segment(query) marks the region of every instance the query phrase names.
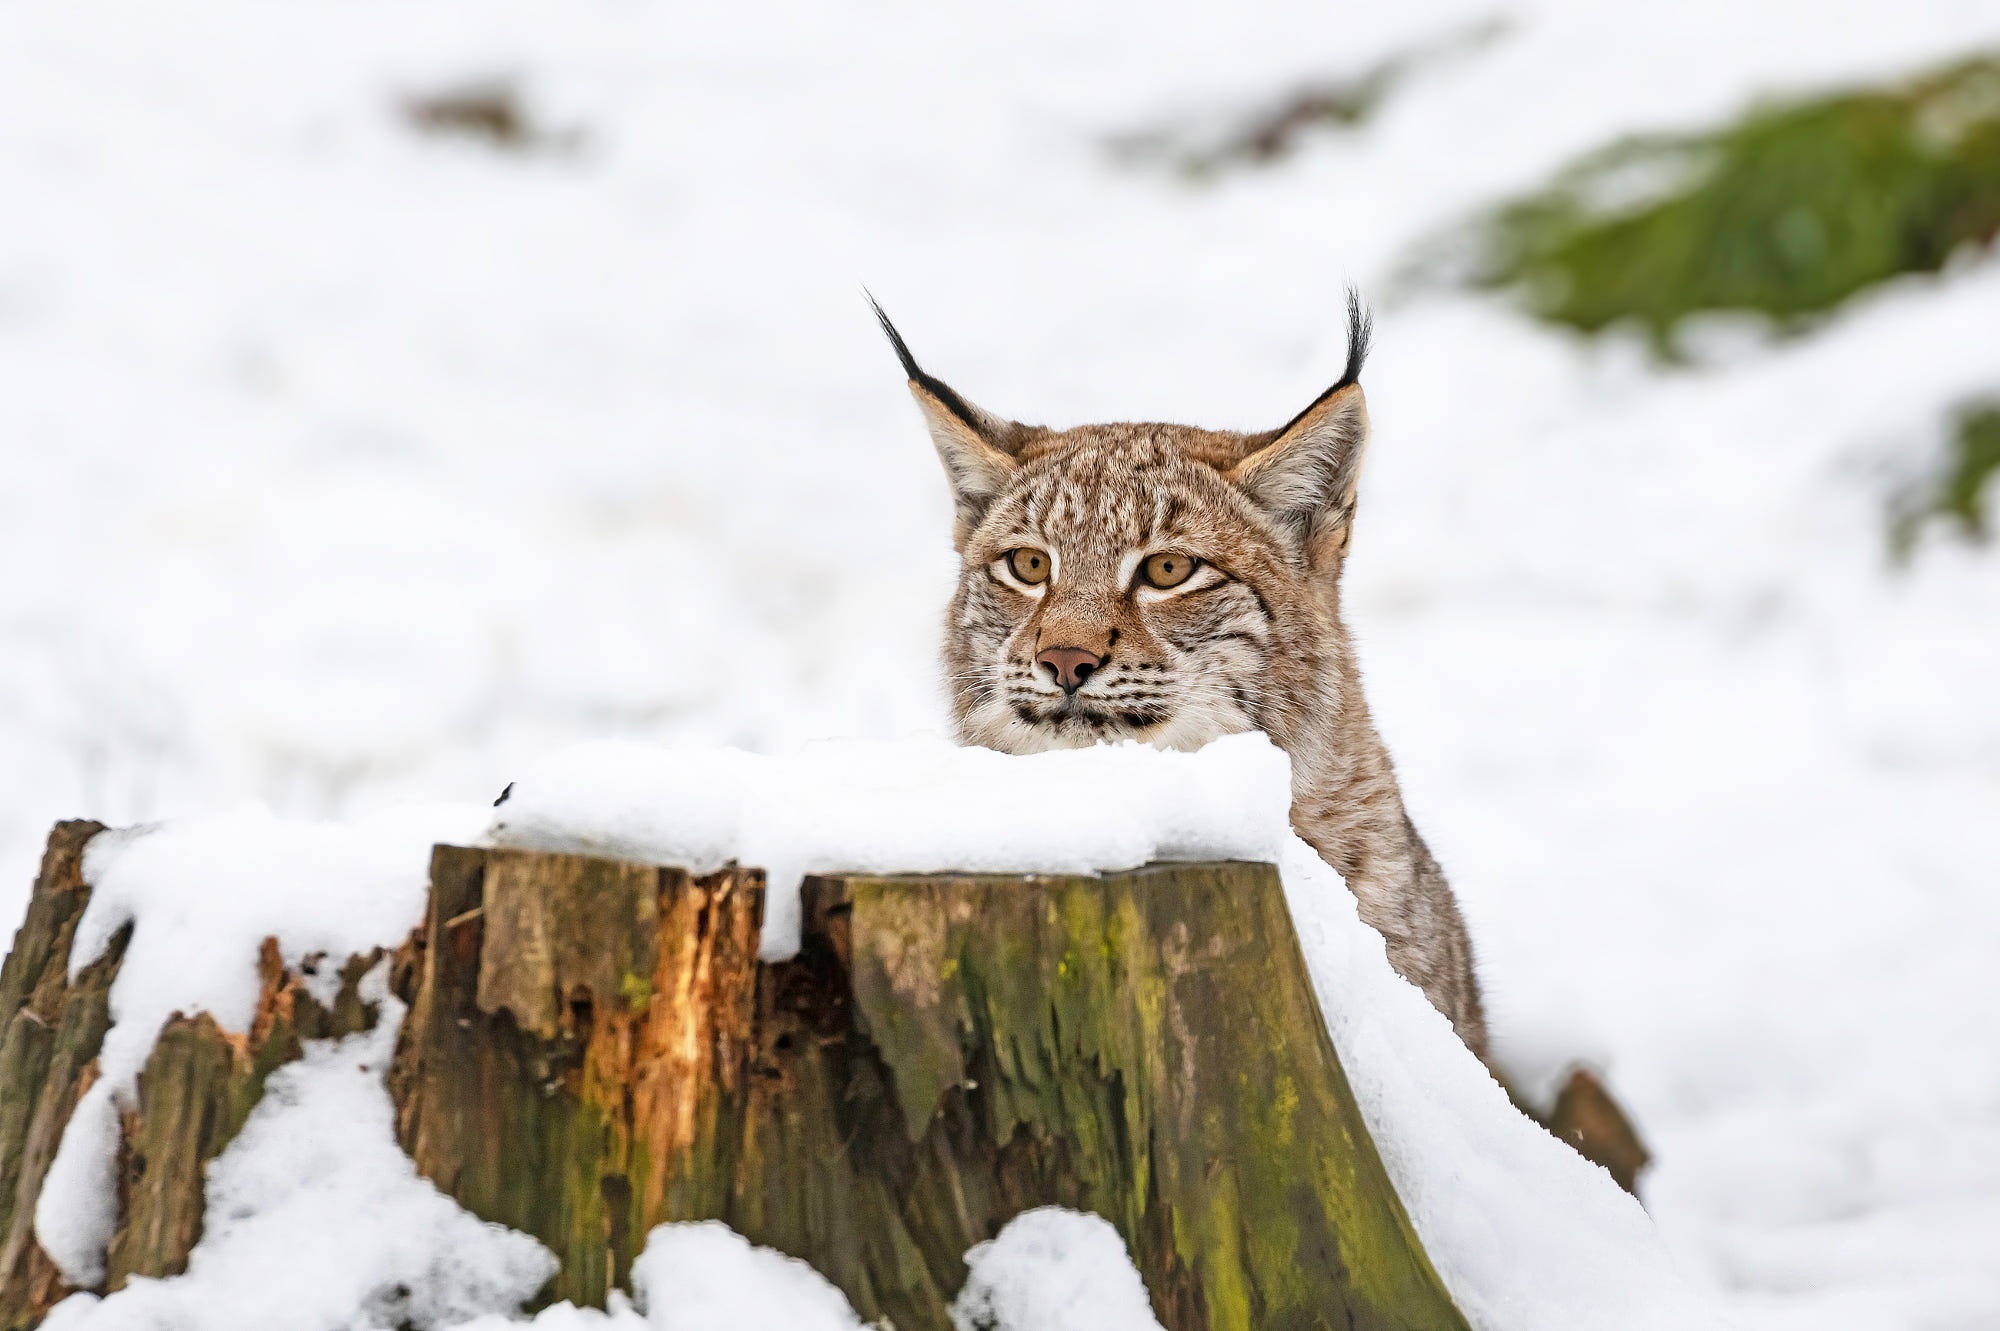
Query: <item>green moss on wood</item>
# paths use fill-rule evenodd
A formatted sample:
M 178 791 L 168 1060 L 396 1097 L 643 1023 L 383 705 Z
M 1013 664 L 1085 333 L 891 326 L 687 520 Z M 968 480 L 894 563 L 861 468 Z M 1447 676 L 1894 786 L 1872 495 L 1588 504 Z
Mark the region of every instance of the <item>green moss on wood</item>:
M 478 1215 L 533 1234 L 563 1256 L 563 1267 L 543 1296 L 602 1307 L 611 1289 L 625 1283 L 654 1215 L 719 1215 L 735 1150 L 717 1138 L 730 1122 L 740 1069 L 719 1061 L 749 1019 L 761 894 L 756 873 L 733 870 L 699 881 L 681 872 L 582 857 L 437 848 L 427 922 L 399 974 L 411 1004 L 390 1076 L 400 1139 L 424 1172 Z
M 532 984 L 566 996 L 548 1036 L 489 1006 L 506 955 L 492 946 L 493 883 L 610 881 L 562 857 L 438 849 L 428 927 L 401 972 L 413 1004 L 391 1079 L 402 1137 L 423 1172 L 481 1216 L 528 1230 L 556 1249 L 564 1269 L 545 1296 L 601 1304 L 656 1223 L 721 1218 L 753 1240 L 805 1258 L 842 1288 L 859 1314 L 911 1331 L 948 1326 L 945 1309 L 964 1278 L 962 1254 L 1024 1208 L 1053 1203 L 1099 1212 L 1124 1233 L 1169 1329 L 1461 1327 L 1375 1156 L 1314 1001 L 1273 868 L 1253 865 L 1168 866 L 1099 878 L 849 877 L 808 880 L 803 950 L 788 964 L 754 966 L 756 909 L 743 883 L 722 894 L 666 869 L 655 872 L 657 959 L 644 1016 L 633 1016 L 628 973 L 547 967 Z M 532 967 L 563 951 L 542 928 L 563 912 L 552 904 L 507 936 L 529 940 Z M 671 1048 L 700 1051 L 676 1073 L 694 1101 L 659 1097 L 656 1074 Z M 525 1009 L 548 1011 L 536 994 L 512 987 Z
M 1023 1203 L 1059 1202 L 1104 1214 L 1124 1233 L 1158 1299 L 1198 1313 L 1180 1324 L 1209 1327 L 1446 1326 L 1458 1324 L 1374 1153 L 1326 1034 L 1289 923 L 1275 871 L 1263 865 L 1162 866 L 1129 874 L 1032 880 L 966 878 L 842 880 L 850 910 L 845 930 L 859 1023 L 882 1058 L 919 1162 L 938 1160 L 950 1119 L 964 1114 L 1037 1180 L 1037 1195 L 1008 1199 L 985 1219 L 996 1226 Z M 935 993 L 901 975 L 912 914 L 946 921 Z M 982 1232 L 948 1228 L 920 1240 L 940 1276 Z M 964 1072 L 935 1096 L 942 1067 Z M 914 1026 L 924 1034 L 913 1046 L 898 1045 Z M 934 1051 L 954 1042 L 956 1063 Z

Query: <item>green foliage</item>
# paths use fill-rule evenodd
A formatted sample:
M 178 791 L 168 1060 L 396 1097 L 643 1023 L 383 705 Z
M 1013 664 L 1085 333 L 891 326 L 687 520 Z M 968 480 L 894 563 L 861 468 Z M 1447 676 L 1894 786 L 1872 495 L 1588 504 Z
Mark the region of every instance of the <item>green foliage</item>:
M 1950 468 L 1939 491 L 1937 513 L 1955 520 L 1967 533 L 1983 539 L 1988 533 L 1987 519 L 1981 503 L 1982 492 L 1989 478 L 2000 469 L 2000 403 L 1989 403 L 1961 414 L 1958 420 Z
M 1706 134 L 1634 138 L 1592 154 L 1561 173 L 1546 190 L 1503 206 L 1474 227 L 1470 270 L 1459 275 L 1477 286 L 1518 289 L 1538 316 L 1592 333 L 1628 320 L 1642 326 L 1661 355 L 1672 356 L 1674 330 L 1687 315 L 1703 311 L 1749 312 L 1767 317 L 1779 331 L 1795 331 L 1857 292 L 1901 273 L 1938 271 L 1961 246 L 1989 243 L 2000 231 L 2000 57 L 1972 59 L 1902 87 L 1846 93 L 1759 108 L 1737 123 Z
M 1898 557 L 1907 557 L 1921 528 L 1938 519 L 1974 540 L 1985 540 L 1991 533 L 1985 493 L 1989 479 L 2000 470 L 2000 399 L 1974 403 L 1956 414 L 1945 464 L 1933 482 L 1919 490 L 1913 498 L 1899 506 L 1891 530 L 1891 544 Z

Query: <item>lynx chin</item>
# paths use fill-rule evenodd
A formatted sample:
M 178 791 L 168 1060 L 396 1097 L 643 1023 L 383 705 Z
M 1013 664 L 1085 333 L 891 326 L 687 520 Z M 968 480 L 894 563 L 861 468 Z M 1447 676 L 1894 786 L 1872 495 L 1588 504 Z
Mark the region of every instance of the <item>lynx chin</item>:
M 1386 938 L 1389 961 L 1449 1018 L 1463 1042 L 1483 1057 L 1487 1039 L 1469 939 L 1448 882 L 1405 811 L 1394 770 L 1364 700 L 1339 597 L 1369 423 L 1359 379 L 1371 328 L 1357 296 L 1348 295 L 1348 360 L 1341 378 L 1283 427 L 1260 433 L 1221 432 L 1168 424 L 1100 424 L 1055 431 L 989 415 L 920 367 L 879 305 L 875 312 L 896 351 L 952 486 L 961 574 L 948 614 L 943 658 L 961 740 L 1015 754 L 1127 739 L 1189 750 L 1225 734 L 1262 729 L 1293 759 L 1292 824 L 1356 893 L 1362 918 Z

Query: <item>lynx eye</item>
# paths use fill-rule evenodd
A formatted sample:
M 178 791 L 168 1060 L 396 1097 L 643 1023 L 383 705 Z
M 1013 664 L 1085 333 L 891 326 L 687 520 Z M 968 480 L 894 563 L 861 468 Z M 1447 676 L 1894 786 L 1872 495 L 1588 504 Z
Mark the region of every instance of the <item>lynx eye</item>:
M 1021 547 L 1006 553 L 1005 557 L 1009 570 L 1016 579 L 1026 585 L 1039 585 L 1047 580 L 1051 572 L 1051 559 L 1046 551 L 1030 547 Z
M 1153 554 L 1142 563 L 1142 575 L 1147 585 L 1159 589 L 1169 589 L 1185 583 L 1197 568 L 1199 561 L 1190 556 L 1175 552 Z

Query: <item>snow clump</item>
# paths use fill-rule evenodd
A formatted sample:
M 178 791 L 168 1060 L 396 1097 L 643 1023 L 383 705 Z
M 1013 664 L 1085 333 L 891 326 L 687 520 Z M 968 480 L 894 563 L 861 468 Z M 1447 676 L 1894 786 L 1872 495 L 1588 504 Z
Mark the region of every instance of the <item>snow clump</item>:
M 950 1312 L 956 1331 L 1160 1331 L 1145 1285 L 1116 1229 L 1100 1216 L 1054 1206 L 1025 1211 L 1009 1222 L 993 1240 L 974 1246 L 965 1256 L 970 1276 Z

